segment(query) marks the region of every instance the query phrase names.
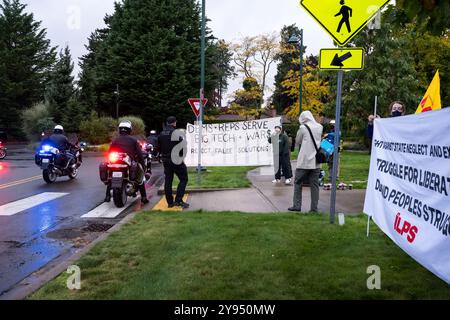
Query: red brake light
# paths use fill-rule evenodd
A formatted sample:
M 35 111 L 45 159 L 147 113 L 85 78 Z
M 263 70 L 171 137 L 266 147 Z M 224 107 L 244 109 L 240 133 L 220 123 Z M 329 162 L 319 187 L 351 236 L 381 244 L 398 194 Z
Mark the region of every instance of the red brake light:
M 119 154 L 117 152 L 113 152 L 109 154 L 109 161 L 112 163 L 114 163 L 118 161 L 119 159 Z

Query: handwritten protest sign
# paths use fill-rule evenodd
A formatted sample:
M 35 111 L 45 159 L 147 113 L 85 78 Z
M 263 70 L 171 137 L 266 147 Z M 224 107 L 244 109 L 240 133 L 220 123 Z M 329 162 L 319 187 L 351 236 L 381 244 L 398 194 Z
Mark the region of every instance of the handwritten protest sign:
M 202 165 L 207 166 L 249 166 L 272 165 L 274 161 L 272 145 L 268 141 L 268 129 L 273 133 L 275 126 L 279 126 L 281 122 L 281 117 L 251 121 L 203 125 L 202 160 Z M 194 125 L 187 125 L 186 137 L 188 146 L 188 150 L 185 162 L 188 166 L 197 166 L 198 155 L 199 131 L 199 127 Z

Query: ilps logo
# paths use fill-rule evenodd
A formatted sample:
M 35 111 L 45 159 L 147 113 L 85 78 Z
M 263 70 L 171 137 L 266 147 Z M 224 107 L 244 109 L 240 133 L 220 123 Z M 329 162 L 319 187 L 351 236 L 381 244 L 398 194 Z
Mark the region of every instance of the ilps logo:
M 418 227 L 414 226 L 409 222 L 407 220 L 403 219 L 402 218 L 400 213 L 398 213 L 395 220 L 394 226 L 394 230 L 399 234 L 402 236 L 406 235 L 408 242 L 412 244 L 415 240 L 419 231 Z

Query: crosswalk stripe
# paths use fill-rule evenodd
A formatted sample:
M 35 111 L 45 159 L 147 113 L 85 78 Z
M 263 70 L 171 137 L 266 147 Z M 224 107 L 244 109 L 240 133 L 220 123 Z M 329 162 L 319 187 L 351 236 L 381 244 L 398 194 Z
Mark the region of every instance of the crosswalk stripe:
M 133 204 L 134 200 L 133 198 L 129 198 L 126 206 L 122 208 L 117 208 L 112 201 L 108 203 L 104 203 L 89 212 L 81 217 L 82 218 L 95 218 L 114 219 L 127 209 Z
M 11 216 L 16 214 L 34 207 L 68 195 L 68 193 L 53 193 L 49 192 L 47 193 L 43 193 L 30 197 L 0 206 L 0 216 Z

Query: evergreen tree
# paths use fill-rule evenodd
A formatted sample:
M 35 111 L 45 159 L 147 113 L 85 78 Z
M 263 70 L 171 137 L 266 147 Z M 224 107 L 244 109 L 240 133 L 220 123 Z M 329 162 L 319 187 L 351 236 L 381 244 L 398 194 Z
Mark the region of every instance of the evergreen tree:
M 85 46 L 88 52 L 87 54 L 80 58 L 79 66 L 81 67 L 81 71 L 79 75 L 78 87 L 80 88 L 79 96 L 79 100 L 84 109 L 91 111 L 97 110 L 98 100 L 100 94 L 96 72 L 97 59 L 101 58 L 99 54 L 101 46 L 108 34 L 109 28 L 97 29 L 91 35 L 88 40 L 88 45 Z M 106 24 L 108 24 L 109 15 L 105 19 Z
M 222 107 L 223 94 L 228 89 L 229 79 L 235 76 L 235 69 L 232 63 L 233 57 L 233 53 L 230 48 L 230 45 L 224 40 L 220 40 L 209 45 L 208 63 L 207 68 L 208 72 L 207 79 L 210 83 L 206 87 L 213 88 L 210 106 L 219 108 Z
M 160 128 L 168 115 L 176 115 L 180 123 L 196 120 L 186 102 L 189 97 L 198 97 L 200 85 L 200 47 L 201 25 L 200 10 L 196 0 L 124 0 L 123 3 L 116 3 L 114 14 L 106 18 L 107 30 L 93 35 L 90 40 L 89 53 L 82 59 L 81 95 L 83 104 L 91 104 L 95 102 L 97 112 L 115 116 L 116 94 L 116 85 L 120 86 L 120 115 L 134 114 L 143 118 L 149 128 Z M 206 83 L 206 97 L 214 90 L 208 77 Z M 211 45 L 213 38 L 208 35 L 208 49 Z M 212 50 L 207 50 L 208 56 Z
M 278 69 L 275 78 L 275 90 L 272 99 L 274 105 L 280 114 L 296 103 L 295 97 L 287 93 L 283 83 L 288 76 L 289 72 L 294 72 L 299 73 L 300 69 L 299 56 L 300 58 L 300 49 L 298 45 L 294 45 L 287 43 L 292 35 L 300 35 L 300 30 L 295 24 L 293 25 L 285 26 L 281 31 L 281 51 L 276 58 L 278 62 Z
M 0 115 L 0 126 L 14 136 L 23 137 L 20 114 L 35 103 L 43 100 L 45 88 L 50 70 L 55 61 L 55 48 L 51 47 L 50 42 L 46 37 L 46 30 L 41 27 L 41 22 L 34 20 L 33 14 L 25 13 L 25 5 L 21 4 L 19 0 L 4 0 L 0 7 L 0 104 L 2 108 Z
M 74 78 L 72 74 L 74 67 L 68 46 L 66 46 L 64 50 L 59 53 L 59 58 L 52 71 L 50 77 L 50 82 L 46 90 L 46 100 L 50 107 L 50 113 L 56 123 L 63 123 L 69 106 L 69 101 L 73 98 L 74 92 Z

